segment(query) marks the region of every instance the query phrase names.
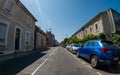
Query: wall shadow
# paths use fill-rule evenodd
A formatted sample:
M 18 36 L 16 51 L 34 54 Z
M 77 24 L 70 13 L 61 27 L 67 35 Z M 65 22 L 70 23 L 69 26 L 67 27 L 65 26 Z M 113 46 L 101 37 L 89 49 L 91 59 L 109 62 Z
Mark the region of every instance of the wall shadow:
M 21 71 L 25 68 L 30 65 L 38 59 L 44 56 L 46 53 L 39 52 L 35 52 L 28 55 L 25 55 L 20 57 L 11 59 L 3 62 L 1 63 L 0 64 L 0 75 L 15 75 Z

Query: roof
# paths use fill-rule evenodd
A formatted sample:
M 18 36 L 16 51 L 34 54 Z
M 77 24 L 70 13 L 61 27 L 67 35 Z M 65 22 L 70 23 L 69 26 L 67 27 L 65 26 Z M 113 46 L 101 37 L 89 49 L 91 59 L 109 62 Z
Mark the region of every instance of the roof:
M 36 22 L 37 20 L 31 13 L 22 3 L 20 0 L 17 0 L 17 2 L 19 2 L 21 7 L 22 7 L 24 11 L 30 15 Z

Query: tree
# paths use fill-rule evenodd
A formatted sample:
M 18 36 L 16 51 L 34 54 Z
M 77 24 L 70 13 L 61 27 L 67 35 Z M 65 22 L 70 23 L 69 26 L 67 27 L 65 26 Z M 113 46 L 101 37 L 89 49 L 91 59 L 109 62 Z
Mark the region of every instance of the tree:
M 89 35 L 82 39 L 82 43 L 83 43 L 89 40 L 98 39 L 98 37 L 92 34 Z
M 62 42 L 61 40 L 61 44 L 66 44 L 66 43 L 68 40 L 68 38 L 65 38 Z
M 120 48 L 120 34 L 119 33 L 115 33 L 114 35 L 113 33 L 113 36 L 111 40 L 112 42 L 113 40 L 113 42 L 116 46 Z

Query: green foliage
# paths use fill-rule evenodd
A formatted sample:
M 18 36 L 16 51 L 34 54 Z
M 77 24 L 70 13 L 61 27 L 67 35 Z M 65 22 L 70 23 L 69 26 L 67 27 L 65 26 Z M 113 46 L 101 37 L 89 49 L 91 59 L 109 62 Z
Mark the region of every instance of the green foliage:
M 73 38 L 69 38 L 66 43 L 67 44 L 78 43 L 79 43 L 79 39 L 76 37 L 71 37 Z
M 89 36 L 84 37 L 86 38 L 80 39 L 76 37 L 69 38 L 65 38 L 61 43 L 62 44 L 70 44 L 74 43 L 79 44 L 84 43 L 86 41 L 94 39 L 97 39 L 97 36 L 93 35 L 87 35 Z
M 100 34 L 96 36 L 91 34 L 92 35 L 89 35 L 85 37 L 82 39 L 75 37 L 70 38 L 66 38 L 60 43 L 63 44 L 70 44 L 74 43 L 81 44 L 89 40 L 95 39 L 99 39 L 106 40 L 107 39 L 108 40 L 108 36 L 107 38 L 106 37 L 105 33 L 100 33 Z M 117 33 L 113 34 L 112 39 L 111 37 L 110 41 L 114 41 L 113 42 L 116 46 L 120 48 L 120 33 Z
M 100 33 L 98 36 L 99 39 L 106 40 L 106 37 L 105 33 Z
M 120 34 L 119 33 L 115 33 L 114 35 L 113 33 L 113 36 L 111 40 L 112 42 L 113 40 L 113 42 L 116 46 L 120 48 Z
M 66 44 L 66 42 L 70 39 L 66 38 L 62 41 L 61 42 L 60 44 Z
M 98 39 L 98 37 L 92 34 L 90 35 L 89 35 L 82 39 L 82 43 L 83 43 L 89 40 Z

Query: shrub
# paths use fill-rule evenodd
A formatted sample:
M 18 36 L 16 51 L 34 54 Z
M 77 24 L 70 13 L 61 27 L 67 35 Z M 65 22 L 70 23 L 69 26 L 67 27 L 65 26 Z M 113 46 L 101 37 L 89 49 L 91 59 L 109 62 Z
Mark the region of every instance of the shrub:
M 114 33 L 116 34 L 113 34 L 111 41 L 113 41 L 113 42 L 116 46 L 120 48 L 120 34 L 118 33 Z

